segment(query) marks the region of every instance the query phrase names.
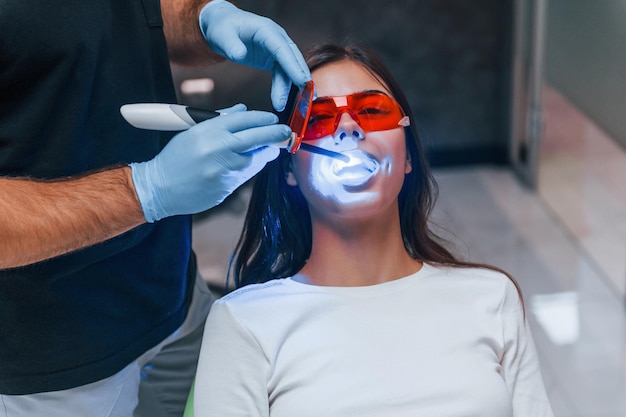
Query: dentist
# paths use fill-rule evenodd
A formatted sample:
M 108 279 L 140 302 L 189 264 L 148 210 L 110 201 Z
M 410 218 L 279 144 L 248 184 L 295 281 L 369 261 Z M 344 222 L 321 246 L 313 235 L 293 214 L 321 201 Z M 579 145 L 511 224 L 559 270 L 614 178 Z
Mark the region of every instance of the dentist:
M 137 102 L 176 102 L 169 62 L 203 67 L 226 59 L 273 73 L 271 99 L 277 111 L 285 107 L 291 83 L 301 87 L 311 77 L 299 50 L 281 27 L 268 18 L 246 12 L 223 0 L 144 0 L 42 1 L 1 0 L 0 9 L 0 165 L 0 417 L 41 416 L 181 416 L 196 366 L 204 322 L 213 298 L 198 273 L 191 245 L 191 215 L 215 206 L 278 155 L 278 149 L 266 145 L 286 140 L 292 133 L 273 113 L 247 110 L 244 105 L 235 105 L 226 115 L 203 122 L 179 134 L 139 130 L 126 123 L 118 111 L 123 104 Z

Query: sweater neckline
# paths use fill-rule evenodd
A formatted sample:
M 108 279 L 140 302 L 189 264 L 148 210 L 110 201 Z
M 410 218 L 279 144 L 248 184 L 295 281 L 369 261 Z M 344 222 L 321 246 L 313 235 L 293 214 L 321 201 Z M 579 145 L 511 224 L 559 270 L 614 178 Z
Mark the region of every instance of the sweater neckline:
M 320 292 L 343 294 L 351 294 L 355 295 L 360 294 L 366 295 L 371 294 L 377 294 L 383 292 L 394 292 L 405 287 L 418 279 L 422 279 L 435 271 L 435 268 L 425 262 L 422 262 L 422 267 L 417 271 L 409 275 L 399 278 L 381 283 L 361 286 L 326 286 L 313 284 L 305 281 L 302 275 L 298 274 L 287 278 L 284 280 L 286 284 L 304 290 Z

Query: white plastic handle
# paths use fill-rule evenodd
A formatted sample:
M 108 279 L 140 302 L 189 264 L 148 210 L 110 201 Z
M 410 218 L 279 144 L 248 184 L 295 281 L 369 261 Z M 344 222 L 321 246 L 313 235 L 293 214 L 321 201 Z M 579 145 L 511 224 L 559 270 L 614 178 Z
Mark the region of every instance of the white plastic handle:
M 128 123 L 137 128 L 164 131 L 180 131 L 188 129 L 196 124 L 187 113 L 184 106 L 175 104 L 157 103 L 134 103 L 123 105 L 120 109 L 121 114 Z

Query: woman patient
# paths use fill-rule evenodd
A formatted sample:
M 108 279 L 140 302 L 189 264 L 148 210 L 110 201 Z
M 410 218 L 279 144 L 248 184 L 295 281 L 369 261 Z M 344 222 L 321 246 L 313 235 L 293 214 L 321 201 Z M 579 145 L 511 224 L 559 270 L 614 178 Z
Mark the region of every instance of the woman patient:
M 511 277 L 496 268 L 457 260 L 429 228 L 429 216 L 436 199 L 436 187 L 416 131 L 409 106 L 399 86 L 376 55 L 359 45 L 315 47 L 307 56 L 317 91 L 304 141 L 349 156 L 347 161 L 306 152 L 284 153 L 256 176 L 249 208 L 234 260 L 234 278 L 240 288 L 214 303 L 209 316 L 198 367 L 195 390 L 195 417 L 258 416 L 287 417 L 325 416 L 531 417 L 552 416 L 525 316 L 519 287 Z

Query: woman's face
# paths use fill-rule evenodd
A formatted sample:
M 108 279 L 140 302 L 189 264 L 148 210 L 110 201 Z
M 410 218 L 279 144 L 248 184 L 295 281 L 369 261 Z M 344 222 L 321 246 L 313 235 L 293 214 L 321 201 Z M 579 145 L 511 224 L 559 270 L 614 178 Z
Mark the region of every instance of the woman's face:
M 411 172 L 411 166 L 407 158 L 404 128 L 400 126 L 389 130 L 365 132 L 349 113 L 342 113 L 334 134 L 307 143 L 340 152 L 350 157 L 349 162 L 303 151 L 299 151 L 291 157 L 291 170 L 287 174 L 287 184 L 294 186 L 299 186 L 308 203 L 312 216 L 338 215 L 348 218 L 366 218 L 384 210 L 394 209 L 397 215 L 397 197 L 402 187 L 405 174 Z M 342 96 L 369 91 L 379 91 L 391 96 L 389 90 L 363 67 L 357 63 L 347 59 L 320 67 L 312 73 L 317 97 Z

